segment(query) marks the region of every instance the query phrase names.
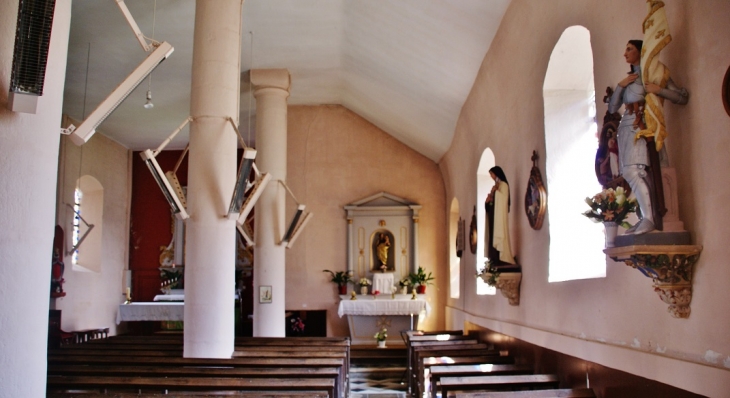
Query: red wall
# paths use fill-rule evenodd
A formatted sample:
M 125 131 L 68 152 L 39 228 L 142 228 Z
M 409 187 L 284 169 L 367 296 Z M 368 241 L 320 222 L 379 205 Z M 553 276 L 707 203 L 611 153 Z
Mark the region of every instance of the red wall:
M 135 301 L 152 301 L 155 295 L 160 294 L 160 285 L 161 281 L 159 267 L 160 247 L 165 247 L 172 241 L 172 218 L 169 206 L 161 191 L 138 152 L 134 152 L 132 168 L 132 191 L 130 233 L 129 266 L 133 276 L 132 285 L 132 296 Z M 163 172 L 172 171 L 182 151 L 163 151 L 156 158 Z M 187 155 L 177 171 L 177 176 L 182 186 L 187 186 Z

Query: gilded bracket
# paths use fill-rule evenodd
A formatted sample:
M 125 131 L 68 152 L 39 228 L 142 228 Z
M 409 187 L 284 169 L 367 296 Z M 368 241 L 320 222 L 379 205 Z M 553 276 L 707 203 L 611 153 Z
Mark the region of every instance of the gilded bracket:
M 622 261 L 627 265 L 639 270 L 643 275 L 652 279 L 654 290 L 662 301 L 669 304 L 668 311 L 675 318 L 688 318 L 691 311 L 690 305 L 692 297 L 692 279 L 693 269 L 698 260 L 702 250 L 702 246 L 694 245 L 635 245 L 629 246 L 608 248 L 603 251 L 615 261 Z
M 502 273 L 499 273 L 496 279 L 490 280 L 491 273 L 484 273 L 479 275 L 486 283 L 494 287 L 501 292 L 503 296 L 507 298 L 510 305 L 515 306 L 519 305 L 520 298 L 520 294 L 521 272 L 506 272 Z

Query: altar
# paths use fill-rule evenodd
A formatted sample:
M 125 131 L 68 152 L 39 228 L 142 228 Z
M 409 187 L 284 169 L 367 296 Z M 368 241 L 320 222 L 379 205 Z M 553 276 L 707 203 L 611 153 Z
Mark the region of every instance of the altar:
M 184 311 L 184 302 L 163 301 L 159 302 L 138 302 L 127 304 L 120 304 L 116 319 L 117 326 L 123 321 L 183 321 Z
M 348 296 L 342 294 L 337 314 L 341 317 L 347 315 L 352 344 L 367 345 L 376 345 L 374 336 L 382 327 L 386 328 L 388 333 L 387 344 L 394 345 L 405 345 L 401 335 L 401 331 L 413 330 L 417 329 L 419 321 L 429 315 L 431 309 L 424 296 L 419 296 L 415 301 L 410 294 L 397 294 L 395 298 L 381 296 L 377 298 L 369 295 L 363 295 L 357 296 L 357 300 L 350 300 Z

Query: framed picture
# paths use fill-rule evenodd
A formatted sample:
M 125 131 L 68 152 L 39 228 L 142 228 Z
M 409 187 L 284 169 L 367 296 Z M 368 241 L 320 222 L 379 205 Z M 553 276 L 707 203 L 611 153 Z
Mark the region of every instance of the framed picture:
M 725 109 L 730 117 L 730 66 L 725 75 L 722 86 L 722 99 Z
M 544 186 L 539 168 L 537 166 L 537 162 L 538 156 L 536 151 L 533 151 L 532 159 L 533 165 L 528 182 L 525 198 L 525 210 L 530 224 L 533 229 L 538 230 L 541 228 L 546 210 L 547 200 L 546 190 Z
M 477 243 L 478 241 L 477 226 L 476 207 L 475 205 L 469 231 L 469 238 L 470 250 L 472 254 L 476 254 L 477 250 Z
M 270 286 L 262 285 L 259 289 L 259 302 L 263 304 L 264 303 L 272 303 L 272 287 Z

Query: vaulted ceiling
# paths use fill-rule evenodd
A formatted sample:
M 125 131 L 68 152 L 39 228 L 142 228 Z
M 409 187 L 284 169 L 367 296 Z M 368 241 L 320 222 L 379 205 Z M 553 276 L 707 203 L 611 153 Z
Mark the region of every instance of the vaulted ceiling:
M 458 116 L 510 0 L 246 0 L 243 5 L 242 74 L 251 69 L 287 68 L 293 78 L 289 105 L 339 104 L 348 108 L 423 155 L 438 161 L 450 146 Z M 151 84 L 153 109 L 143 109 L 150 81 L 146 79 L 98 129 L 104 134 L 131 149 L 155 148 L 188 116 L 189 108 L 195 0 L 125 0 L 142 33 L 159 41 L 167 41 L 174 46 L 175 52 L 152 73 Z M 74 0 L 63 112 L 79 120 L 90 113 L 147 55 L 141 48 L 114 0 Z M 240 121 L 242 135 L 254 137 L 255 120 L 255 103 L 246 84 L 242 82 Z M 183 148 L 188 141 L 187 131 L 183 131 L 168 148 Z

